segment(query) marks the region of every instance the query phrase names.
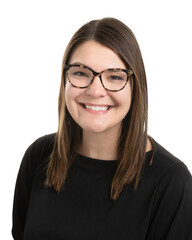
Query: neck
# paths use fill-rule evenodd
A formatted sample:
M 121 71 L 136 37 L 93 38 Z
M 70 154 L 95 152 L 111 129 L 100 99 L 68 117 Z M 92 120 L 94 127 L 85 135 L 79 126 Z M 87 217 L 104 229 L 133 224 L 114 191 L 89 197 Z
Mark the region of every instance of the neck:
M 92 133 L 84 131 L 83 130 L 83 135 L 82 144 L 80 147 L 78 152 L 83 155 L 92 158 L 104 160 L 117 160 L 117 154 L 118 140 L 120 135 L 119 130 L 115 132 L 113 130 L 112 134 L 109 130 L 109 132 L 101 133 Z

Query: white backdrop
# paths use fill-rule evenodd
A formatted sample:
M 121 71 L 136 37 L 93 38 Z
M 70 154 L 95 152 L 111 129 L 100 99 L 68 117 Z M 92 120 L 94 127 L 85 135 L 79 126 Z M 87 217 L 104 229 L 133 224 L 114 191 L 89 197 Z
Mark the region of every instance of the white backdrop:
M 184 162 L 192 173 L 191 151 L 192 121 L 191 107 L 192 99 L 192 66 L 192 20 L 190 0 L 158 0 L 140 0 L 97 1 L 33 0 L 11 0 L 0 1 L 0 108 L 1 118 L 0 131 L 1 135 L 0 142 L 1 152 L 0 167 L 0 187 L 1 191 L 0 204 L 0 239 L 11 240 L 11 223 L 12 205 L 15 181 L 22 157 L 27 147 L 37 138 L 45 134 L 57 131 L 57 103 L 60 81 L 61 63 L 64 50 L 73 33 L 83 24 L 90 20 L 106 17 L 115 17 L 127 24 L 134 32 L 141 48 L 148 78 L 149 100 L 149 133 L 157 141 Z

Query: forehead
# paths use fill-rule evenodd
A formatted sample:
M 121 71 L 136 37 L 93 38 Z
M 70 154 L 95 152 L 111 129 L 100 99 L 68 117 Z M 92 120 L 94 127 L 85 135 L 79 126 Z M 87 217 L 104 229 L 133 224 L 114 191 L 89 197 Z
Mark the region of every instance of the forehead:
M 95 70 L 96 71 L 101 71 L 108 68 L 125 68 L 124 64 L 120 58 L 114 51 L 107 47 L 95 41 L 91 40 L 90 40 L 83 43 L 76 48 L 72 54 L 69 63 L 72 64 L 80 64 L 85 65 Z

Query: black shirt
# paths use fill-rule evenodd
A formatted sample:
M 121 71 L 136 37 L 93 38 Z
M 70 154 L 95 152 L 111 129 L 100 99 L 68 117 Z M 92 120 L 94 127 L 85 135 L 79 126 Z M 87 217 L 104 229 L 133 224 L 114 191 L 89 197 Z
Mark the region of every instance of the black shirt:
M 134 191 L 132 184 L 126 186 L 116 201 L 111 200 L 110 195 L 111 182 L 117 167 L 117 160 L 108 161 L 104 160 L 93 159 L 80 155 L 77 156 L 69 172 L 67 180 L 63 191 L 57 193 L 52 189 L 44 186 L 45 176 L 45 169 L 47 158 L 51 152 L 53 145 L 55 134 L 51 134 L 40 138 L 33 143 L 27 150 L 23 158 L 18 175 L 16 184 L 13 211 L 13 225 L 12 232 L 14 240 L 192 240 L 192 177 L 186 166 L 157 143 L 156 144 L 156 152 L 152 166 L 148 166 L 151 156 L 151 151 L 146 153 L 146 159 L 143 173 L 138 189 Z

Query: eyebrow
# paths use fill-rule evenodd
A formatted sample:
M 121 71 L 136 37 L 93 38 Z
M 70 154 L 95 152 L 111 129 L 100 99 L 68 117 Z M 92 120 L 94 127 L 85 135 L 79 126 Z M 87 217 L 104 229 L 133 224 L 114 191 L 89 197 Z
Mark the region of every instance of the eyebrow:
M 93 69 L 91 67 L 83 63 L 79 62 L 74 62 L 69 64 L 76 65 L 83 65 L 83 66 Z
M 98 71 L 96 71 L 91 67 L 83 63 L 79 62 L 72 62 L 74 63 L 70 63 L 68 64 L 77 65 L 81 65 L 85 67 L 89 68 L 94 71 L 96 72 Z M 110 70 L 117 69 L 125 69 L 127 68 L 117 67 L 111 67 L 103 69 L 105 70 L 112 69 Z

